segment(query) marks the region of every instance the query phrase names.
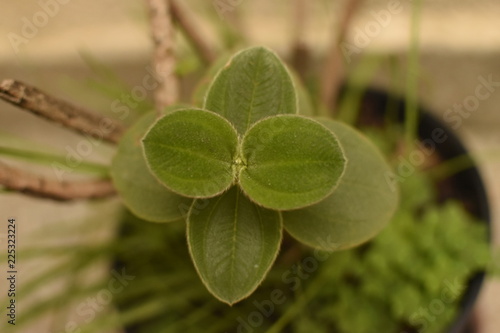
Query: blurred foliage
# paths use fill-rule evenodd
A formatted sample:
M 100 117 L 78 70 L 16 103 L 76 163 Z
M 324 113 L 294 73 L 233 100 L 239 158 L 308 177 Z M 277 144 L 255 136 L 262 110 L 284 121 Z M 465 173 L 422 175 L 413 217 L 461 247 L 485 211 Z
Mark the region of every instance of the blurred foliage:
M 489 250 L 486 225 L 475 220 L 466 213 L 458 202 L 449 202 L 441 206 L 437 206 L 423 196 L 421 177 L 412 177 L 412 181 L 406 182 L 403 187 L 405 201 L 393 220 L 391 225 L 361 251 L 351 251 L 333 254 L 329 261 L 332 265 L 324 268 L 330 271 L 331 283 L 316 301 L 318 312 L 314 311 L 314 303 L 309 305 L 308 310 L 316 320 L 330 321 L 335 322 L 339 332 L 397 332 L 413 325 L 421 332 L 443 332 L 457 312 L 461 294 L 466 289 L 468 279 L 485 268 L 489 261 Z M 331 303 L 325 307 L 320 305 L 329 299 Z

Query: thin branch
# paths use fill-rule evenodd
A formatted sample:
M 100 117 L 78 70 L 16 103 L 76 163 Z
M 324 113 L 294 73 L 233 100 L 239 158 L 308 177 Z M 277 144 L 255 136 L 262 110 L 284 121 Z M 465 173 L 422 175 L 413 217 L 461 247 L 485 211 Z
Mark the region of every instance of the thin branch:
M 292 32 L 293 39 L 292 42 L 292 64 L 295 69 L 301 78 L 304 79 L 306 74 L 308 71 L 308 66 L 310 58 L 310 53 L 305 42 L 305 34 L 308 17 L 308 2 L 305 0 L 295 0 L 294 16 Z
M 0 83 L 0 98 L 21 108 L 32 112 L 37 115 L 60 124 L 68 128 L 80 133 L 89 135 L 98 139 L 102 139 L 112 143 L 117 143 L 125 130 L 122 124 L 113 119 L 96 114 L 52 96 L 34 87 L 19 81 L 7 79 Z
M 25 171 L 14 168 L 0 162 L 0 184 L 8 189 L 21 192 L 32 196 L 48 198 L 63 201 L 82 199 L 92 199 L 109 197 L 117 193 L 110 180 L 99 180 L 71 182 L 50 180 L 40 176 L 34 175 Z
M 198 53 L 205 64 L 209 64 L 213 63 L 216 59 L 216 54 L 211 45 L 199 34 L 200 28 L 195 26 L 195 23 L 189 16 L 188 10 L 181 3 L 176 0 L 170 0 L 170 6 L 172 13 L 172 15 L 176 22 L 177 22 L 198 52 Z
M 321 100 L 328 110 L 332 110 L 335 106 L 337 102 L 338 93 L 343 79 L 344 79 L 345 73 L 340 46 L 343 41 L 344 41 L 357 8 L 359 7 L 363 0 L 348 0 L 340 21 L 338 32 L 334 35 L 334 39 L 330 48 L 326 61 L 321 82 Z
M 159 84 L 154 95 L 156 108 L 159 113 L 164 108 L 177 102 L 179 95 L 179 83 L 175 73 L 176 60 L 174 48 L 174 34 L 170 7 L 166 0 L 145 0 L 149 9 L 151 30 L 155 48 L 153 58 L 153 66 L 158 77 Z
M 405 139 L 408 149 L 413 149 L 413 144 L 418 135 L 418 101 L 417 103 L 419 86 L 419 53 L 420 49 L 419 40 L 420 20 L 422 4 L 422 0 L 417 0 L 412 3 L 412 9 L 410 33 L 410 45 L 408 59 L 408 72 L 406 80 L 406 91 L 405 95 L 406 99 L 405 104 Z

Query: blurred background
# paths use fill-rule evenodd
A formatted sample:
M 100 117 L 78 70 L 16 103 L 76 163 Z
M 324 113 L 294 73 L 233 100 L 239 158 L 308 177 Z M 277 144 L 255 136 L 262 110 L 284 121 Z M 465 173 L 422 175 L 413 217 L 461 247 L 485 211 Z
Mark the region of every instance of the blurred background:
M 132 87 L 140 83 L 146 74 L 152 51 L 147 14 L 142 1 L 122 0 L 86 1 L 82 0 L 60 1 L 54 0 L 22 1 L 3 1 L 0 16 L 0 79 L 12 78 L 21 80 L 90 109 L 105 113 L 111 113 L 110 98 L 103 97 L 91 80 L 101 63 L 125 84 Z M 462 119 L 456 130 L 479 164 L 489 195 L 493 221 L 493 243 L 500 245 L 500 22 L 500 2 L 496 0 L 423 0 L 420 24 L 420 69 L 418 73 L 420 103 L 440 117 L 475 94 L 482 77 L 492 81 L 491 94 Z M 305 1 L 302 13 L 298 13 L 293 1 L 239 0 L 227 11 L 221 10 L 220 1 L 187 0 L 182 2 L 194 12 L 201 37 L 219 50 L 223 48 L 222 36 L 227 39 L 243 36 L 253 43 L 265 45 L 286 56 L 298 40 L 318 57 L 324 56 L 330 48 L 346 1 Z M 22 292 L 23 282 L 42 267 L 57 265 L 49 256 L 23 263 L 23 249 L 46 244 L 84 244 L 111 237 L 115 227 L 111 222 L 118 209 L 119 201 L 89 203 L 83 202 L 65 204 L 30 198 L 17 194 L 0 193 L 1 242 L 5 241 L 7 217 L 14 217 L 18 220 L 19 288 Z M 388 55 L 398 59 L 408 52 L 410 43 L 411 0 L 365 0 L 355 13 L 346 35 L 346 43 L 353 60 L 365 54 Z M 64 155 L 82 139 L 78 136 L 0 101 L 0 146 L 21 147 Z M 488 280 L 482 289 L 475 311 L 477 333 L 497 333 L 500 325 L 500 282 Z M 87 160 L 108 164 L 114 148 L 103 143 L 94 149 Z M 55 332 L 54 318 L 46 316 L 22 332 Z M 67 281 L 63 278 L 47 282 L 39 296 L 49 295 Z M 384 88 L 393 86 L 388 75 L 375 73 L 372 85 Z M 89 279 L 97 278 L 105 272 L 106 263 L 102 262 L 100 268 L 89 270 Z M 196 60 L 188 55 L 182 60 L 186 70 L 196 65 Z M 37 167 L 37 172 L 49 176 L 54 176 L 50 167 Z M 22 162 L 13 161 L 18 166 L 33 167 Z M 297 20 L 302 20 L 301 30 L 297 33 Z M 382 9 L 391 15 L 380 17 Z M 346 73 L 352 70 L 347 60 Z M 82 177 L 68 173 L 69 178 Z

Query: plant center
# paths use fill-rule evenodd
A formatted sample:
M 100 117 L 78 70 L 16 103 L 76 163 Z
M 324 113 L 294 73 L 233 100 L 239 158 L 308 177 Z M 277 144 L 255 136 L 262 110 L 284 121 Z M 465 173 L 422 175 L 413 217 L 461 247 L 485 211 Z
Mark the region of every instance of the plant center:
M 232 166 L 233 174 L 235 177 L 237 180 L 242 170 L 247 166 L 245 161 L 244 161 L 242 157 L 238 156 L 233 160 Z

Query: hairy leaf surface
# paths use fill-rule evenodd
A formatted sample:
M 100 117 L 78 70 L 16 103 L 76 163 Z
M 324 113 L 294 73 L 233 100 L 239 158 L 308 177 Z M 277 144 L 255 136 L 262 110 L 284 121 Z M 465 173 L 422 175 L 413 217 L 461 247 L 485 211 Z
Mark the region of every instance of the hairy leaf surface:
M 238 138 L 235 130 L 229 122 L 215 113 L 198 109 L 185 109 L 168 114 L 157 121 L 143 139 L 144 150 L 147 162 L 154 175 L 167 187 L 175 192 L 188 197 L 207 197 L 214 196 L 229 188 L 233 182 L 234 176 L 232 163 L 235 157 L 238 143 Z
M 263 118 L 280 114 L 297 114 L 297 97 L 291 77 L 280 59 L 271 51 L 262 47 L 254 47 L 236 54 L 218 74 L 210 87 L 206 97 L 204 108 L 217 113 L 229 120 L 235 127 L 240 135 L 243 135 L 252 124 Z
M 156 115 L 154 112 L 150 112 L 138 120 L 126 133 L 120 142 L 118 150 L 112 162 L 111 171 L 113 182 L 123 200 L 124 204 L 137 216 L 148 221 L 161 222 L 175 221 L 183 217 L 180 207 L 191 205 L 192 199 L 184 197 L 174 193 L 161 184 L 151 173 L 145 160 L 140 140 L 154 121 Z
M 250 295 L 262 281 L 275 260 L 281 243 L 282 228 L 281 215 L 277 212 L 266 209 L 255 204 L 245 197 L 238 187 L 234 186 L 228 191 L 219 196 L 208 199 L 197 199 L 193 204 L 188 217 L 188 242 L 192 259 L 202 280 L 210 292 L 219 299 L 229 304 L 233 304 Z
M 264 119 L 254 125 L 247 133 L 243 139 L 241 148 L 244 164 L 239 175 L 239 182 L 243 190 L 252 200 L 261 205 L 272 209 L 283 210 L 295 209 L 313 204 L 331 194 L 344 170 L 346 161 L 343 154 L 342 149 L 333 133 L 323 125 L 314 120 L 296 115 L 283 115 Z
M 308 245 L 326 250 L 338 250 L 355 246 L 366 241 L 374 236 L 384 228 L 395 212 L 398 202 L 398 192 L 392 189 L 386 178 L 387 174 L 391 171 L 389 166 L 382 155 L 375 146 L 357 131 L 350 127 L 337 121 L 322 119 L 321 122 L 335 133 L 344 148 L 348 162 L 345 173 L 335 191 L 328 197 L 317 204 L 295 211 L 283 212 L 284 224 L 287 231 L 297 239 Z

